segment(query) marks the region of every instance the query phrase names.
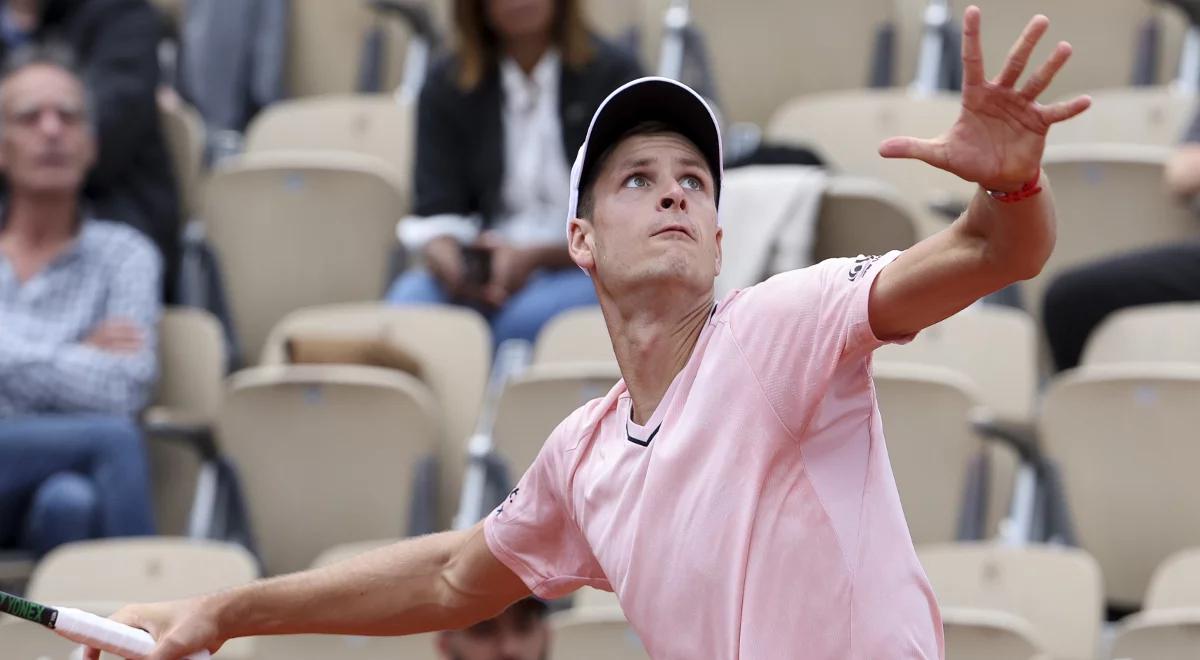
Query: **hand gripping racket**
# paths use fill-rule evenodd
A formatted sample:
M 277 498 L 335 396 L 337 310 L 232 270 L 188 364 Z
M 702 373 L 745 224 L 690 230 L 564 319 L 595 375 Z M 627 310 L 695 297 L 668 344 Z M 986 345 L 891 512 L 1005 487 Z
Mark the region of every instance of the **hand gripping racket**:
M 155 647 L 155 642 L 149 633 L 75 608 L 52 608 L 27 600 L 0 591 L 0 611 L 47 627 L 66 639 L 125 658 L 139 660 L 150 654 Z M 211 656 L 206 650 L 187 656 L 187 660 L 206 660 Z

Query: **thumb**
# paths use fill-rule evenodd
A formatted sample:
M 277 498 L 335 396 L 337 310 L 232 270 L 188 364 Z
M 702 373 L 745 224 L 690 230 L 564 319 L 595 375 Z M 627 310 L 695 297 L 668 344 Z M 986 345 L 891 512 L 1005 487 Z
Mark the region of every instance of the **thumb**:
M 935 140 L 928 140 L 909 137 L 892 137 L 881 143 L 879 149 L 879 153 L 883 158 L 906 159 L 915 159 L 920 160 L 935 167 L 943 168 L 945 164 L 944 150 L 942 144 Z

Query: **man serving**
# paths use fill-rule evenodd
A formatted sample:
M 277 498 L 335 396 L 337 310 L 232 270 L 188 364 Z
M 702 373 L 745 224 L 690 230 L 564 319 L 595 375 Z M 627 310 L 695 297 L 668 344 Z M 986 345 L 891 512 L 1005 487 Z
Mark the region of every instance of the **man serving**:
M 870 352 L 887 341 L 902 341 L 1002 286 L 1037 275 L 1055 243 L 1054 208 L 1040 164 L 1048 128 L 1087 109 L 1088 97 L 1043 107 L 1036 100 L 1071 54 L 1064 42 L 1020 88 L 1016 84 L 1049 20 L 1038 15 L 1029 23 L 997 78 L 986 80 L 981 55 L 979 9 L 970 7 L 964 17 L 962 114 L 951 130 L 936 139 L 892 138 L 880 147 L 882 157 L 919 159 L 980 185 L 968 211 L 949 227 L 900 254 L 831 260 L 714 300 L 714 279 L 721 266 L 721 143 L 716 121 L 704 101 L 684 85 L 656 77 L 634 81 L 615 91 L 597 111 L 572 171 L 569 253 L 594 282 L 623 378 L 607 395 L 578 409 L 553 432 L 535 462 L 503 504 L 474 528 L 409 540 L 333 567 L 277 578 L 197 599 L 127 608 L 116 619 L 148 630 L 160 643 L 151 660 L 169 660 L 238 636 L 311 632 L 394 635 L 465 626 L 494 615 L 530 592 L 550 600 L 585 585 L 612 590 L 652 657 L 663 659 L 730 658 L 939 658 L 944 654 L 938 606 L 913 549 L 887 456 L 870 374 Z

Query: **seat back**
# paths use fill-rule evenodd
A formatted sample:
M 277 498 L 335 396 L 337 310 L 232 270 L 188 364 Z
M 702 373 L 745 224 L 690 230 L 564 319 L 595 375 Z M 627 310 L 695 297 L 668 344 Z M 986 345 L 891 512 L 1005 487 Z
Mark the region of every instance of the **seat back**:
M 946 657 L 956 660 L 994 660 L 1000 658 L 1015 660 L 1041 660 L 1042 652 L 1036 633 L 1028 622 L 1019 617 L 1005 611 L 950 607 L 943 607 L 941 611 L 946 652 Z
M 1122 624 L 1115 635 L 1108 657 L 1112 660 L 1190 660 L 1196 657 L 1196 651 L 1200 646 L 1200 609 L 1152 611 L 1133 616 Z
M 271 327 L 290 311 L 312 305 L 377 299 L 384 289 L 396 221 L 408 210 L 403 188 L 378 159 L 358 154 L 336 153 L 288 152 L 244 158 L 213 173 L 206 192 L 204 217 L 207 234 L 219 261 L 243 355 L 257 355 Z
M 1191 121 L 1196 107 L 1195 96 L 1177 92 L 1166 86 L 1151 87 L 1121 87 L 1091 91 L 1092 105 L 1087 111 L 1069 121 L 1055 125 L 1047 137 L 1049 144 L 1114 143 L 1126 143 L 1173 147 L 1179 142 Z
M 1200 548 L 1191 548 L 1186 550 L 1182 550 L 1170 556 L 1155 569 L 1143 606 L 1145 610 L 1159 610 L 1193 608 L 1200 608 Z
M 606 323 L 599 306 L 589 306 L 568 310 L 555 316 L 541 330 L 535 343 L 533 362 L 537 365 L 560 362 L 593 362 L 616 361 Z
M 434 452 L 441 438 L 437 404 L 427 388 L 407 374 L 375 367 L 298 365 L 257 367 L 232 375 L 218 422 L 220 444 L 239 470 L 253 528 L 268 573 L 290 572 L 308 567 L 319 552 L 340 543 L 406 535 L 412 509 L 417 467 Z
M 1084 349 L 1082 364 L 1090 365 L 1126 362 L 1183 362 L 1200 363 L 1200 302 L 1147 305 L 1124 309 L 1111 314 L 1090 335 Z
M 839 257 L 884 254 L 891 250 L 903 250 L 915 244 L 922 236 L 919 215 L 894 188 L 878 180 L 852 176 L 835 176 L 830 179 L 821 201 L 813 253 L 813 262 Z
M 626 621 L 620 610 L 606 609 L 573 609 L 551 614 L 550 621 L 553 631 L 550 658 L 569 658 L 573 660 L 639 660 L 650 659 L 633 630 Z
M 201 189 L 201 182 L 204 166 L 204 158 L 206 141 L 204 120 L 195 109 L 181 100 L 177 103 L 159 103 L 159 113 L 163 134 L 171 160 L 177 188 L 185 218 L 189 217 L 197 211 Z
M 1079 542 L 1103 567 L 1108 600 L 1118 604 L 1135 605 L 1142 599 L 1154 569 L 1170 555 L 1185 548 L 1200 545 L 1200 484 L 1195 477 L 1195 466 L 1200 463 L 1200 444 L 1191 441 L 1200 422 L 1200 365 L 1132 364 L 1089 367 L 1068 374 L 1051 385 L 1044 397 L 1039 429 L 1045 451 L 1059 466 Z
M 180 307 L 169 307 L 164 310 L 160 321 L 158 339 L 159 376 L 153 399 L 155 407 L 165 409 L 172 417 L 182 417 L 202 423 L 210 422 L 215 417 L 219 404 L 226 361 L 225 338 L 219 322 L 212 314 L 200 308 Z
M 981 543 L 928 546 L 917 549 L 920 559 L 942 608 L 965 608 L 1003 612 L 1027 621 L 1033 627 L 1032 641 L 1040 641 L 1048 655 L 1055 658 L 1078 660 L 1094 658 L 1103 615 L 1103 597 L 1100 568 L 1088 554 L 1077 549 L 1043 546 L 1012 547 Z

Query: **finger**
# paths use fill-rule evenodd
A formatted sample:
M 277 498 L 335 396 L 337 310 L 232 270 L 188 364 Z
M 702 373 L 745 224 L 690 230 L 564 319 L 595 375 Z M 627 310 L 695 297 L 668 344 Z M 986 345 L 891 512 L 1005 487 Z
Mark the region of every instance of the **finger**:
M 973 5 L 968 7 L 964 13 L 962 42 L 963 86 L 977 85 L 982 84 L 985 78 L 982 49 L 980 38 L 981 13 L 978 7 Z
M 1092 101 L 1091 97 L 1083 95 L 1071 100 L 1057 103 L 1047 106 L 1042 109 L 1042 115 L 1044 120 L 1050 124 L 1058 123 L 1067 120 L 1076 116 L 1088 109 L 1091 105 Z
M 84 660 L 99 660 L 100 656 L 100 651 L 96 649 L 88 647 L 83 647 L 83 656 Z
M 918 159 L 935 167 L 944 168 L 946 164 L 943 146 L 937 140 L 926 140 L 909 137 L 894 137 L 886 140 L 879 146 L 879 154 L 884 158 L 907 159 Z
M 1005 87 L 1013 87 L 1025 69 L 1035 47 L 1047 30 L 1049 25 L 1049 19 L 1043 15 L 1036 15 L 1029 21 L 1022 34 L 1014 44 L 1010 51 L 1001 74 L 995 80 L 996 84 Z
M 1047 60 L 1036 73 L 1032 75 L 1021 90 L 1021 95 L 1028 100 L 1036 100 L 1052 82 L 1058 72 L 1070 57 L 1072 53 L 1072 48 L 1068 42 L 1059 42 Z

